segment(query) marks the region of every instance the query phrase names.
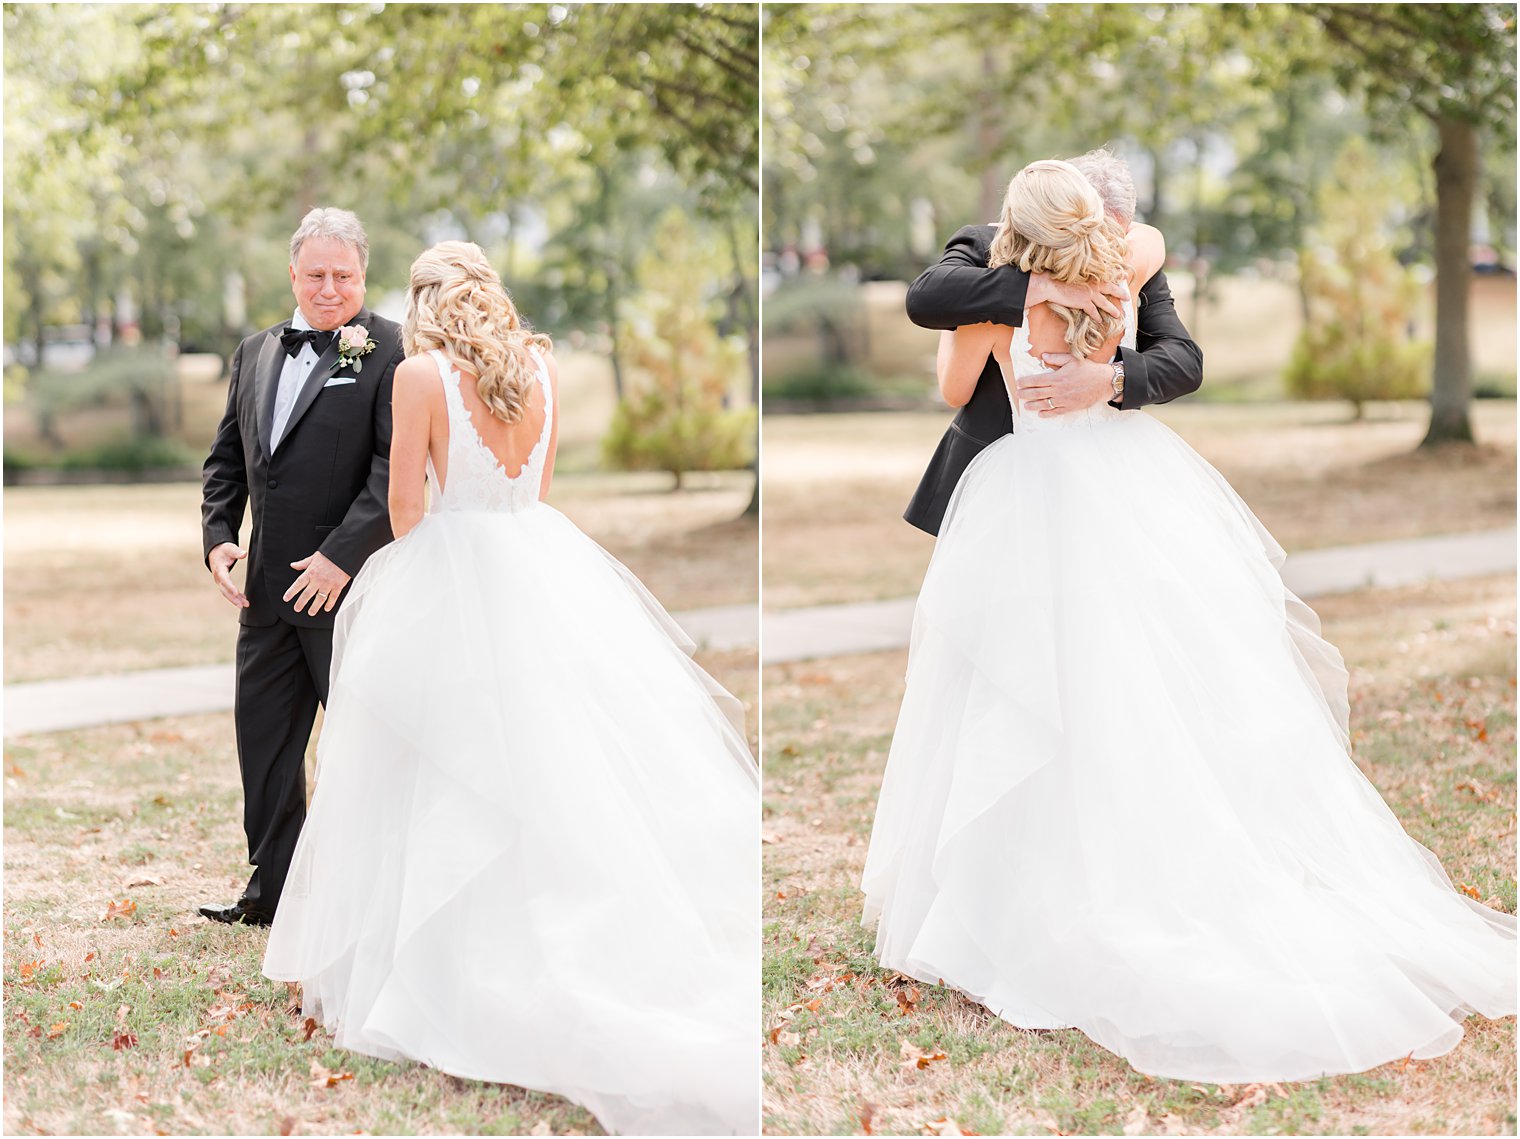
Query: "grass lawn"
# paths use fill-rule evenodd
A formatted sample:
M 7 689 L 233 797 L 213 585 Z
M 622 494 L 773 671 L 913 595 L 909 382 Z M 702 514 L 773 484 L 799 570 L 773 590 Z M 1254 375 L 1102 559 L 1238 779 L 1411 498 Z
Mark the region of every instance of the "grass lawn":
M 5 493 L 5 679 L 6 683 L 231 660 L 236 634 L 236 612 L 217 594 L 201 559 L 198 484 L 10 489 Z M 670 610 L 753 602 L 757 595 L 757 525 L 741 514 L 750 497 L 751 475 L 739 472 L 690 476 L 691 490 L 670 494 L 668 475 L 566 475 L 556 478 L 549 501 L 632 569 Z
M 766 1128 L 769 1133 L 994 1134 L 1514 1134 L 1515 1021 L 1468 1021 L 1469 1033 L 1455 1051 L 1435 1060 L 1388 1065 L 1364 1074 L 1289 1085 L 1251 1086 L 1196 1085 L 1142 1076 L 1076 1031 L 1032 1032 L 1015 1029 L 951 990 L 910 982 L 875 966 L 872 934 L 859 926 L 859 884 L 877 791 L 901 694 L 905 651 L 769 667 L 765 673 L 765 1061 Z M 1515 910 L 1516 580 L 1503 577 L 1325 598 L 1316 606 L 1351 667 L 1355 756 L 1413 836 L 1436 852 L 1455 881 L 1508 913 Z
M 1423 403 L 1374 405 L 1363 423 L 1349 423 L 1345 406 L 1320 404 L 1208 404 L 1184 401 L 1146 412 L 1162 419 L 1221 471 L 1288 551 L 1515 525 L 1516 411 L 1513 401 L 1479 401 L 1473 406 L 1479 448 L 1415 452 L 1429 416 Z M 951 416 L 951 412 L 793 416 L 767 415 L 763 422 L 764 604 L 776 608 L 901 596 L 916 592 L 932 550 L 932 539 L 901 521 L 901 514 Z
M 307 1030 L 291 991 L 259 974 L 267 931 L 212 925 L 194 912 L 203 901 L 233 901 L 247 874 L 238 772 L 229 713 L 7 740 L 5 753 L 4 858 L 4 1129 L 7 1134 L 342 1134 L 346 1133 L 601 1134 L 591 1114 L 558 1097 L 459 1079 L 415 1064 L 382 1062 L 336 1050 L 325 1032 Z M 754 724 L 755 656 L 750 652 L 708 655 L 701 663 L 746 703 Z

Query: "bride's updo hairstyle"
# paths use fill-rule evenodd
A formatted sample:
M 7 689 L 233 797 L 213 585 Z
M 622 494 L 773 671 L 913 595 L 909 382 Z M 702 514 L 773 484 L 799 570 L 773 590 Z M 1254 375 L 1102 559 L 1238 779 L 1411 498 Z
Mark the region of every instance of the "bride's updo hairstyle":
M 1106 211 L 1098 192 L 1073 164 L 1057 160 L 1039 160 L 1028 165 L 1011 179 L 989 255 L 989 267 L 1012 264 L 1027 272 L 1044 273 L 1061 282 L 1079 284 L 1122 281 L 1128 276 L 1128 243 L 1118 223 Z M 1124 330 L 1123 315 L 1093 318 L 1084 311 L 1051 303 L 1049 307 L 1067 322 L 1066 340 L 1074 356 L 1081 358 Z
M 510 424 L 522 420 L 537 369 L 528 348 L 549 351 L 550 339 L 527 328 L 482 249 L 473 243 L 447 240 L 428 249 L 411 265 L 406 314 L 402 332 L 404 350 L 408 356 L 438 348 L 454 361 L 468 367 L 478 375 L 477 392 L 492 415 Z

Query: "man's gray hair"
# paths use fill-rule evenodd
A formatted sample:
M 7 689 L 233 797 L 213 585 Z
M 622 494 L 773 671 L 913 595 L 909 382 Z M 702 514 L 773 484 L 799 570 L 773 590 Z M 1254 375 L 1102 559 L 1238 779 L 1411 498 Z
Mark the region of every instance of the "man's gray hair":
M 335 239 L 351 247 L 358 253 L 362 271 L 367 271 L 369 248 L 367 236 L 357 215 L 349 210 L 331 207 L 314 207 L 306 213 L 290 241 L 290 261 L 293 266 L 296 262 L 300 248 L 307 239 L 326 238 Z
M 1067 161 L 1083 174 L 1099 193 L 1107 210 L 1125 225 L 1133 222 L 1136 210 L 1136 192 L 1131 171 L 1127 163 L 1105 148 L 1098 148 Z

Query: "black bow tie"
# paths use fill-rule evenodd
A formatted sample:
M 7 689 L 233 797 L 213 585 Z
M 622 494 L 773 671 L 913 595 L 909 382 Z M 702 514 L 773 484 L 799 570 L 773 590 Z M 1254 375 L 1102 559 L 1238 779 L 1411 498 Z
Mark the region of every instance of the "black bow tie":
M 314 351 L 320 356 L 331 343 L 336 333 L 332 331 L 325 331 L 313 329 L 299 330 L 287 327 L 280 335 L 282 345 L 289 356 L 294 357 L 299 354 L 303 345 L 309 343 L 313 346 Z

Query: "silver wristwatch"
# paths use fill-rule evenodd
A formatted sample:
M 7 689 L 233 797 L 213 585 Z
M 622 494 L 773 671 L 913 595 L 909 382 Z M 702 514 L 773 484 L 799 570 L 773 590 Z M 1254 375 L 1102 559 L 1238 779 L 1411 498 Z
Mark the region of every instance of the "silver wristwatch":
M 1112 373 L 1113 403 L 1123 403 L 1125 373 L 1123 361 L 1116 356 L 1111 362 Z

